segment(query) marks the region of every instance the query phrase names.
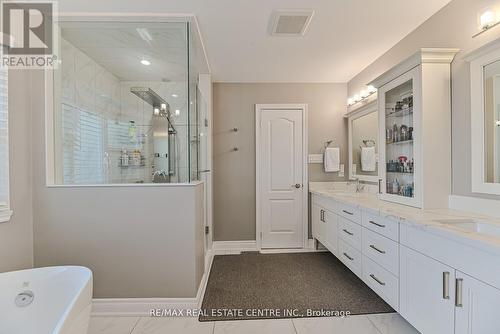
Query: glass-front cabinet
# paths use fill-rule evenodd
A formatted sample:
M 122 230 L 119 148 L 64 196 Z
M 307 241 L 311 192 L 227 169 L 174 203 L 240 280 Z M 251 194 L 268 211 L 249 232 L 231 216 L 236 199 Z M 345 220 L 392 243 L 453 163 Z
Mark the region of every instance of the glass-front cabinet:
M 379 131 L 379 187 L 380 199 L 414 207 L 428 209 L 448 207 L 451 190 L 451 92 L 450 88 L 451 64 L 458 49 L 442 48 L 423 48 L 370 83 L 378 89 Z
M 412 70 L 381 87 L 379 91 L 379 113 L 381 128 L 381 165 L 382 177 L 380 188 L 383 197 L 399 203 L 414 206 L 420 206 L 420 192 L 417 174 L 419 170 L 418 141 L 420 131 L 417 120 L 420 115 L 418 90 L 419 82 L 419 74 L 417 70 Z

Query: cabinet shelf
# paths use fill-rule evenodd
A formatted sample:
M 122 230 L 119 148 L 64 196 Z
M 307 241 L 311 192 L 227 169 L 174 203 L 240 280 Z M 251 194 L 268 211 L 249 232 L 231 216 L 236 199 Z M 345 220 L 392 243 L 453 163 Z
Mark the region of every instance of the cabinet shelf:
M 391 171 L 387 171 L 387 173 L 400 174 L 411 175 L 415 174 L 412 172 L 405 172 Z
M 395 110 L 392 108 L 386 108 L 386 110 L 390 110 L 392 111 L 387 114 L 386 113 L 386 118 L 399 117 L 401 117 L 413 115 L 413 107 L 408 107 L 410 108 L 406 108 L 399 110 Z
M 387 142 L 387 145 L 398 145 L 411 144 L 413 143 L 413 139 L 409 140 L 400 141 L 392 142 Z

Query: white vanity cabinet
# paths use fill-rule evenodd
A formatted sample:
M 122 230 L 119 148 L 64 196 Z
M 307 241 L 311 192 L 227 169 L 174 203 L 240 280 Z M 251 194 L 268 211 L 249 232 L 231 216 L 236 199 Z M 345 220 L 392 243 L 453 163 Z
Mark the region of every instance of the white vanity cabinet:
M 382 199 L 388 201 L 420 208 L 430 208 L 447 207 L 451 186 L 451 118 L 450 64 L 458 50 L 450 49 L 424 48 L 370 83 L 378 89 L 379 131 L 379 186 Z
M 500 319 L 498 311 L 500 307 L 500 290 L 495 288 L 440 262 L 401 245 L 400 306 L 400 314 L 417 329 L 422 333 L 437 334 L 495 334 L 500 333 Z
M 477 280 L 458 271 L 456 273 L 456 282 L 460 291 L 460 295 L 456 298 L 455 317 L 455 334 L 493 334 L 500 333 L 500 318 L 499 314 L 500 306 L 500 290 Z
M 324 219 L 324 215 L 325 209 L 314 201 L 313 199 L 311 216 L 312 220 L 312 233 L 313 237 L 322 243 L 325 243 L 326 229 L 326 225 Z
M 500 262 L 498 258 L 500 251 L 485 250 L 460 239 L 456 239 L 443 230 L 427 228 L 425 224 L 412 223 L 407 219 L 384 215 L 373 209 L 365 208 L 361 205 L 348 204 L 328 196 L 313 194 L 312 199 L 313 237 L 318 240 L 366 284 L 417 329 L 424 334 L 500 334 Z
M 400 306 L 399 313 L 418 330 L 423 333 L 430 334 L 454 334 L 454 316 L 455 274 L 454 269 L 406 247 L 400 246 Z
M 498 311 L 500 307 L 500 289 L 498 289 L 500 266 L 497 255 L 440 236 L 405 224 L 401 224 L 400 265 L 400 314 L 417 329 L 423 333 L 452 334 L 500 334 L 500 319 Z
M 312 236 L 327 248 L 331 252 L 337 256 L 338 251 L 338 217 L 336 213 L 336 209 L 335 202 L 329 201 L 316 195 L 312 195 L 312 210 L 311 214 L 312 224 Z

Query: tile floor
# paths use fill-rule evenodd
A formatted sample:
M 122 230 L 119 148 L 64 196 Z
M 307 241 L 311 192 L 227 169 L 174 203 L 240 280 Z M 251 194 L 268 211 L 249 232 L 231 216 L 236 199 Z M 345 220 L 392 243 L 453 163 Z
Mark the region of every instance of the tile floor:
M 198 322 L 197 318 L 172 318 L 106 317 L 92 317 L 88 334 L 167 334 L 171 333 L 178 334 L 252 334 L 256 333 L 263 334 L 379 334 L 415 334 L 419 333 L 398 314 L 387 314 L 359 315 L 344 318 L 307 318 L 295 319 L 261 320 L 202 322 Z

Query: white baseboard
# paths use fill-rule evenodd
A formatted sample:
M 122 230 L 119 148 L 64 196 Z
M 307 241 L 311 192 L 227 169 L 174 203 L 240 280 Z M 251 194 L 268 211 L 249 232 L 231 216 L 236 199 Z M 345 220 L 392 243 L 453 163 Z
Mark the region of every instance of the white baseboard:
M 197 293 L 196 297 L 190 298 L 115 298 L 93 299 L 91 316 L 98 317 L 102 317 L 106 316 L 110 317 L 131 316 L 150 316 L 150 311 L 156 309 L 168 309 L 189 310 L 200 309 L 212 265 L 213 257 L 212 251 L 208 251 L 205 257 L 205 272 L 202 277 Z
M 214 241 L 212 250 L 214 255 L 237 254 L 239 254 L 244 251 L 258 251 L 257 244 L 256 240 L 250 240 L 246 241 Z
M 470 197 L 454 195 L 449 196 L 449 208 L 454 210 L 470 212 L 478 214 L 485 215 L 493 217 L 500 218 L 500 201 L 496 200 L 486 199 L 474 197 Z
M 327 250 L 316 250 L 314 247 L 314 243 L 313 239 L 309 239 L 307 243 L 306 248 L 290 249 L 258 249 L 256 241 L 215 241 L 213 244 L 213 254 L 216 255 L 241 254 L 241 252 L 250 251 L 257 251 L 263 254 L 291 253 L 319 252 Z
M 276 254 L 295 253 L 305 253 L 322 252 L 326 252 L 329 250 L 322 250 L 320 249 L 318 250 L 306 248 L 302 248 L 304 249 L 264 249 L 260 250 L 260 253 L 265 254 Z

